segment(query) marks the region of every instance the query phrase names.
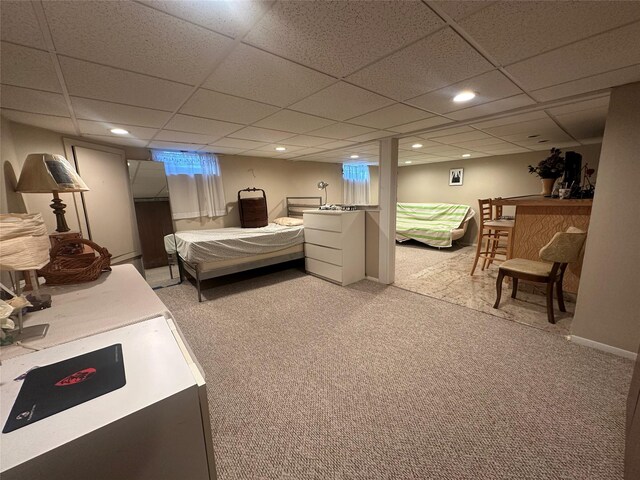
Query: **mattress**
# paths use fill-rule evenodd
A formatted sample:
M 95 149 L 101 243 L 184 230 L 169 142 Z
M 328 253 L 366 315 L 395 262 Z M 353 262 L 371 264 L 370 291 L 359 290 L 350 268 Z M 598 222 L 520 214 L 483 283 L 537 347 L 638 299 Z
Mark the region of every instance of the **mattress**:
M 240 228 L 236 227 L 206 230 L 192 230 L 175 232 L 175 244 L 172 235 L 165 236 L 165 248 L 169 254 L 176 250 L 183 259 L 191 263 L 199 263 L 232 259 L 271 253 L 304 243 L 304 231 L 302 226 L 282 226 L 271 223 L 264 227 L 256 228 Z
M 253 262 L 281 256 L 295 254 L 299 254 L 304 255 L 304 244 L 298 244 L 284 249 L 262 254 L 212 261 L 202 262 L 197 265 L 200 272 L 209 272 L 229 267 L 237 266 Z

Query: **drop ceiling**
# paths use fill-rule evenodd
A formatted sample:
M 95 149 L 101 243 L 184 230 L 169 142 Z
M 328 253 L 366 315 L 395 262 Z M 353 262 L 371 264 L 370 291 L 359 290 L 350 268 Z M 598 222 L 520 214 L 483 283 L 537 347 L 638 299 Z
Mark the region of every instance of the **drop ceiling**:
M 218 153 L 328 162 L 378 161 L 377 138 L 400 137 L 400 165 L 445 161 L 469 155 L 473 158 L 598 143 L 604 131 L 610 87 L 640 80 L 640 2 L 599 2 L 365 1 L 322 2 L 318 1 L 5 1 L 1 3 L 1 113 L 10 120 L 109 143 L 138 147 L 209 151 Z M 462 89 L 478 93 L 472 102 L 453 104 L 451 98 Z M 120 137 L 109 131 L 116 126 L 130 132 Z M 274 150 L 284 145 L 285 153 Z

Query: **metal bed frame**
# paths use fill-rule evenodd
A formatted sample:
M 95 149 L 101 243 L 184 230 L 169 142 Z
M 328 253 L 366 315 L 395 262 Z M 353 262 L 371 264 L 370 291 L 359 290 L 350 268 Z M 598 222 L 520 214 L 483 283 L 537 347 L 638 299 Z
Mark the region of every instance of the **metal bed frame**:
M 236 265 L 220 268 L 215 268 L 211 270 L 201 270 L 201 264 L 188 262 L 177 254 L 180 276 L 182 282 L 184 272 L 187 272 L 196 282 L 198 301 L 202 303 L 202 296 L 201 281 L 259 268 L 304 258 L 304 252 L 295 252 Z M 294 217 L 302 217 L 302 211 L 306 209 L 318 208 L 322 203 L 322 197 L 286 197 L 287 207 L 287 216 Z

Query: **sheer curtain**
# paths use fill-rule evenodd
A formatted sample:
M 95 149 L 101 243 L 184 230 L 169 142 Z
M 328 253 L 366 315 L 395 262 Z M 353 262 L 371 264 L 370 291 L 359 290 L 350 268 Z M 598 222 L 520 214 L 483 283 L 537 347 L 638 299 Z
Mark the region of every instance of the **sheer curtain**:
M 182 219 L 198 217 L 214 217 L 227 215 L 225 196 L 217 157 L 212 153 L 162 151 L 152 150 L 152 160 L 164 163 L 170 195 L 173 219 Z
M 370 203 L 370 176 L 368 166 L 363 164 L 343 164 L 343 176 L 344 194 L 343 202 L 346 204 L 365 205 Z

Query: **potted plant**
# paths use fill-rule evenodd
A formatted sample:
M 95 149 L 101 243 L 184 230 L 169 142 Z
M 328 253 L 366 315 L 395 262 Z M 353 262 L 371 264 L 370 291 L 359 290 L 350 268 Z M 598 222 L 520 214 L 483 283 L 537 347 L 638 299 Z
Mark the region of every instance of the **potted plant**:
M 538 175 L 542 179 L 543 189 L 540 195 L 551 196 L 552 191 L 556 180 L 564 174 L 564 157 L 563 157 L 560 149 L 552 148 L 550 151 L 550 155 L 545 159 L 539 162 L 537 166 L 528 165 L 529 173 Z

